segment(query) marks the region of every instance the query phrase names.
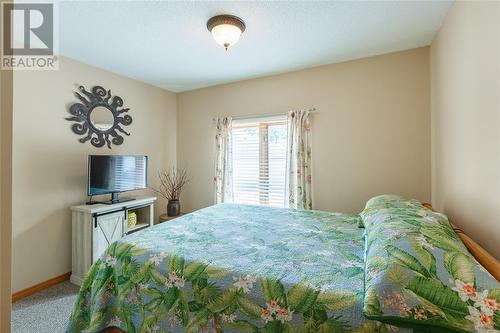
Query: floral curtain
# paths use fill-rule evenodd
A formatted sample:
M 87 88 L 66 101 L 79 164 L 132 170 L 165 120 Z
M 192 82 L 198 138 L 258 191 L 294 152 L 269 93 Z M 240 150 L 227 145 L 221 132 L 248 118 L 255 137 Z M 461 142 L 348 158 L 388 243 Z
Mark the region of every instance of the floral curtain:
M 215 173 L 214 177 L 215 189 L 215 203 L 232 202 L 233 198 L 232 183 L 232 154 L 231 149 L 232 145 L 231 140 L 231 135 L 232 121 L 231 117 L 221 117 L 216 119 L 216 134 L 215 138 L 216 148 Z
M 312 209 L 312 196 L 311 185 L 312 181 L 311 170 L 311 146 L 310 123 L 310 110 L 301 110 L 297 111 L 289 111 L 287 117 L 288 136 L 287 143 L 287 188 L 289 199 L 288 206 L 291 208 L 308 209 Z

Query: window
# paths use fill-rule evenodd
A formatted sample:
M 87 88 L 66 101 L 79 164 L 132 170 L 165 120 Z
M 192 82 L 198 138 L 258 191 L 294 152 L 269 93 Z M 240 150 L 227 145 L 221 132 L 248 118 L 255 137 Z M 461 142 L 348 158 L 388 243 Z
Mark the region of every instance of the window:
M 285 187 L 287 132 L 286 117 L 267 118 L 238 120 L 233 120 L 232 129 L 233 187 L 233 199 L 235 203 L 256 204 L 284 207 L 286 200 Z

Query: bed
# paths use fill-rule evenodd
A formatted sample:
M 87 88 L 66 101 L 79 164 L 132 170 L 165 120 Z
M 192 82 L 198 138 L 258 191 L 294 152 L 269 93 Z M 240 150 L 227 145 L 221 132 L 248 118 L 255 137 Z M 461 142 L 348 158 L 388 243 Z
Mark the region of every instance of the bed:
M 395 320 L 393 314 L 384 312 L 384 302 L 375 299 L 380 286 L 365 285 L 379 282 L 387 290 L 387 279 L 365 280 L 365 267 L 372 258 L 364 258 L 367 251 L 363 217 L 369 225 L 371 214 L 355 216 L 329 212 L 294 210 L 248 205 L 222 204 L 204 209 L 125 237 L 110 246 L 106 252 L 92 267 L 83 283 L 71 316 L 67 332 L 99 332 L 107 330 L 130 332 L 370 332 L 457 332 L 479 331 L 472 320 L 463 329 L 448 325 L 450 320 L 444 310 L 430 320 L 432 329 L 424 328 L 419 322 Z M 402 264 L 400 257 L 385 259 L 385 265 L 377 265 L 379 276 L 385 275 L 384 267 L 390 270 L 387 274 L 393 274 L 394 267 L 413 268 Z M 478 275 L 477 281 L 497 288 L 495 279 Z M 500 318 L 500 307 L 494 311 L 491 332 L 495 330 Z M 366 304 L 377 304 L 379 312 L 374 312 Z M 411 312 L 412 319 L 421 308 L 417 306 Z M 414 294 L 425 302 L 427 312 L 429 300 Z M 370 291 L 368 300 L 365 290 L 368 286 Z M 395 265 L 386 263 L 396 259 Z M 474 267 L 476 274 L 484 274 Z

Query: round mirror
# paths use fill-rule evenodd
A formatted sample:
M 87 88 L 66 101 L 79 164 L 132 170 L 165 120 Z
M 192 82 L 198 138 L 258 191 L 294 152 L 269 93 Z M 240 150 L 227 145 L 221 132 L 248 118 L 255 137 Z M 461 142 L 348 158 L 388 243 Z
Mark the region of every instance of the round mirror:
M 106 131 L 112 128 L 114 124 L 114 116 L 111 110 L 102 106 L 98 106 L 91 110 L 90 117 L 90 122 L 97 130 L 102 131 Z

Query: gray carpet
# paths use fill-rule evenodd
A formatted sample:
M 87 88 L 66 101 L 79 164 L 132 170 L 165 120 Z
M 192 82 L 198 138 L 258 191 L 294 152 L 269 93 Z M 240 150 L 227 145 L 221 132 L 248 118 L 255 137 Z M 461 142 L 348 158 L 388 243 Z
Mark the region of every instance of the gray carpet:
M 72 284 L 68 281 L 42 291 L 19 301 L 13 304 L 12 313 L 12 333 L 53 333 L 64 332 L 66 328 L 71 311 L 79 289 L 78 286 Z

